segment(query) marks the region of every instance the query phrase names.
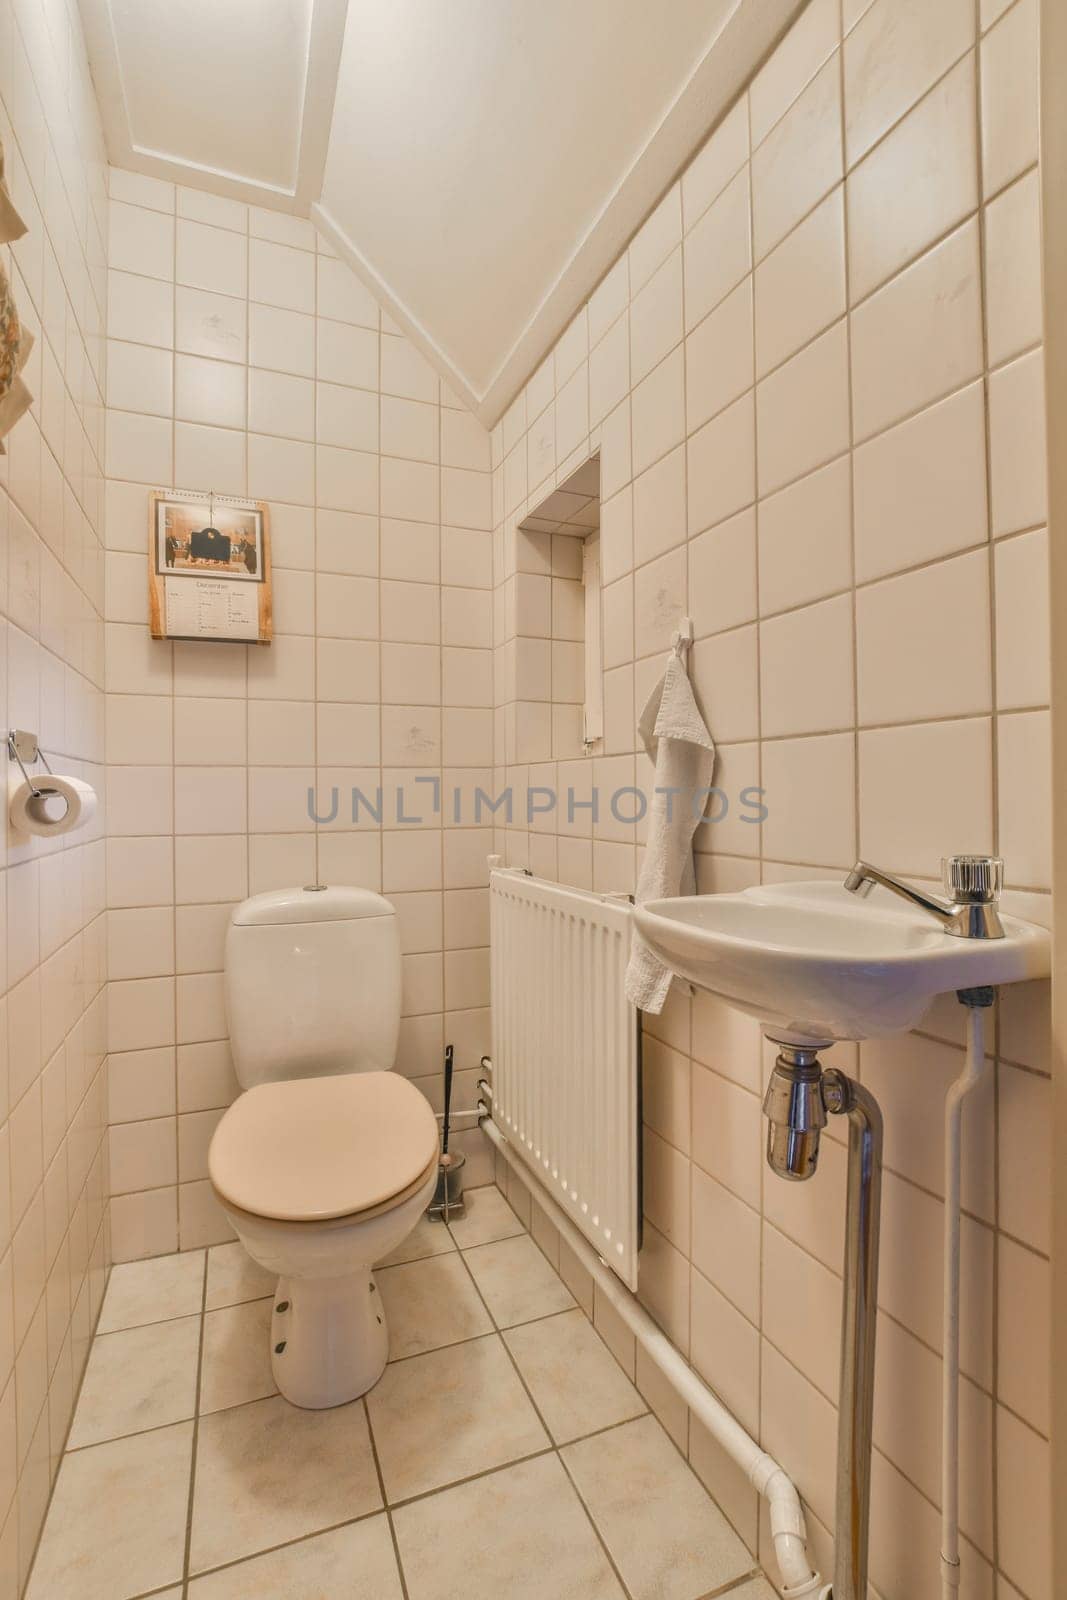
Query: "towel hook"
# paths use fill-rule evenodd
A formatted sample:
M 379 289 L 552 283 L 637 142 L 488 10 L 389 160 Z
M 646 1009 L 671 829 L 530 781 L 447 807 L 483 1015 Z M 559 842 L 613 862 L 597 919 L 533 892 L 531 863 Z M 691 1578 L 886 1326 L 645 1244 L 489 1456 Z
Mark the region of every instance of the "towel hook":
M 672 637 L 672 648 L 682 647 L 686 649 L 693 643 L 694 633 L 693 619 L 689 616 L 684 616 L 679 620 L 679 624 Z

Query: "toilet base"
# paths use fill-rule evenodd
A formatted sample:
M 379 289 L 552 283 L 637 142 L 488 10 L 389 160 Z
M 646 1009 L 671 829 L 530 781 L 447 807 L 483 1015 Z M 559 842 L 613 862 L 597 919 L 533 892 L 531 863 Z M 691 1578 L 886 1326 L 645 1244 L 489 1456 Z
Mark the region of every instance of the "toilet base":
M 271 1357 L 273 1377 L 281 1394 L 292 1404 L 306 1409 L 323 1409 L 341 1405 L 360 1397 L 378 1381 L 388 1360 L 388 1337 L 384 1308 L 370 1268 L 343 1276 L 323 1279 L 280 1278 L 275 1293 L 271 1329 Z

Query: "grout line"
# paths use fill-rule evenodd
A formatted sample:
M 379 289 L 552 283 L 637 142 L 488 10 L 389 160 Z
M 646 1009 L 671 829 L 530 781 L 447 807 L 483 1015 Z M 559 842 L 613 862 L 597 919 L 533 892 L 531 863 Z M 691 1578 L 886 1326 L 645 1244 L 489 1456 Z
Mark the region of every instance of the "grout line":
M 748 156 L 745 166 L 748 180 L 749 241 L 753 391 L 753 470 L 755 562 L 755 604 L 757 616 L 761 615 L 760 554 L 761 502 L 759 492 L 759 429 L 757 399 L 758 348 L 757 339 L 759 300 L 756 267 L 755 216 L 755 187 L 753 168 L 751 86 L 746 93 L 747 140 Z M 761 800 L 764 794 L 765 758 L 763 716 L 762 632 L 758 627 L 755 634 L 756 690 L 756 743 L 757 781 Z M 692 1350 L 692 1295 L 693 1253 L 692 1202 L 693 1182 L 690 1168 L 690 1232 L 687 1252 L 690 1326 L 687 1356 Z M 757 1256 L 757 1295 L 759 1326 L 763 1325 L 764 1237 L 761 1225 L 758 1233 Z M 765 854 L 766 844 L 764 820 L 757 825 L 755 840 L 758 864 L 758 882 L 765 882 L 766 867 Z M 757 1363 L 755 1390 L 757 1425 L 761 1431 L 764 1419 L 763 1361 Z M 767 1517 L 762 1495 L 756 1495 L 755 1544 L 758 1553 Z M 698 1077 L 689 1066 L 689 1137 L 698 1122 L 694 1112 L 694 1089 Z M 759 1162 L 759 1214 L 762 1219 L 765 1203 L 766 1172 L 764 1163 Z M 686 1409 L 687 1446 L 691 1437 L 691 1417 Z M 692 1045 L 692 1008 L 690 1004 L 690 1050 Z
M 182 1574 L 182 1597 L 188 1596 L 189 1573 L 193 1524 L 203 1367 L 208 1254 L 205 1248 L 202 1267 L 202 1290 L 195 1390 L 195 1412 L 193 1417 L 190 1453 L 190 1470 Z
M 368 1522 L 385 1513 L 383 1506 L 343 1521 L 329 1525 L 236 1558 L 213 1567 L 202 1569 L 190 1575 L 189 1585 L 215 1574 L 233 1570 L 260 1558 L 310 1542 L 321 1536 L 337 1532 L 342 1529 Z M 175 1585 L 166 1584 L 130 1598 L 132 1600 L 149 1600 L 150 1595 L 169 1594 Z
M 985 168 L 982 133 L 983 53 L 980 47 L 975 52 L 974 122 L 980 219 L 977 227 L 980 331 L 983 367 L 983 432 L 988 552 L 987 557 L 987 624 L 989 652 L 990 738 L 990 793 L 993 855 L 999 855 L 1000 841 L 999 715 L 997 676 L 997 606 L 996 551 L 992 465 L 993 429 L 991 406 L 991 374 L 989 369 L 988 264 L 987 241 L 989 195 L 985 195 Z M 999 1402 L 1000 1334 L 999 1291 L 1001 1271 L 1000 1218 L 1000 1173 L 1001 1075 L 998 1061 L 992 1065 L 993 1216 L 991 1304 L 990 1320 L 991 1364 L 990 1458 L 985 1471 L 990 1497 L 989 1553 L 995 1572 L 1000 1566 Z M 1000 1044 L 1001 1020 L 999 1004 L 992 1019 L 990 1043 L 995 1053 Z M 981 39 L 981 0 L 973 0 L 975 27 Z M 962 1423 L 957 1424 L 956 1455 L 962 1450 Z
M 384 1512 L 387 1520 L 397 1570 L 404 1600 L 409 1600 L 409 1592 L 391 1507 L 386 1492 L 385 1483 L 366 1394 L 358 1398 L 365 1422 Z

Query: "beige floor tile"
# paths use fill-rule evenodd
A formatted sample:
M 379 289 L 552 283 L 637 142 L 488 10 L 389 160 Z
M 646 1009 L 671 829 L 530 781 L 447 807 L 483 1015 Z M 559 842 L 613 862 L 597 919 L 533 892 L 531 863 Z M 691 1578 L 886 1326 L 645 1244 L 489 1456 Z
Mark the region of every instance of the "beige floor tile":
M 377 1385 L 366 1398 L 387 1497 L 391 1503 L 499 1466 L 549 1446 L 549 1440 L 498 1336 L 494 1335 L 390 1365 Z
M 447 1253 L 456 1247 L 447 1227 L 441 1223 L 422 1216 L 410 1236 L 379 1264 L 385 1266 L 409 1262 Z
M 200 1411 L 204 1414 L 269 1396 L 277 1392 L 271 1368 L 270 1330 L 274 1298 L 256 1300 L 208 1312 L 204 1321 L 204 1341 L 201 1380 Z
M 381 1515 L 310 1538 L 195 1580 L 189 1586 L 189 1600 L 402 1600 L 402 1590 L 387 1518 Z
M 211 1247 L 208 1252 L 206 1308 L 211 1310 L 272 1295 L 278 1279 L 251 1259 L 239 1240 Z
M 399 1509 L 394 1519 L 410 1600 L 519 1600 L 622 1600 L 623 1591 L 556 1456 L 547 1456 L 511 1467 Z
M 531 1238 L 525 1235 L 471 1249 L 463 1255 L 498 1327 L 512 1326 L 575 1307 L 573 1297 Z
M 470 1190 L 465 1194 L 466 1215 L 450 1222 L 449 1230 L 461 1250 L 522 1233 L 525 1227 L 498 1188 L 492 1185 Z
M 197 1366 L 200 1334 L 200 1316 L 192 1316 L 100 1336 L 94 1339 L 67 1447 L 75 1449 L 181 1421 L 195 1415 Z
M 298 1410 L 278 1396 L 205 1416 L 199 1426 L 190 1569 L 198 1573 L 379 1509 L 381 1498 L 362 1402 L 324 1411 Z
M 198 1250 L 138 1262 L 119 1264 L 112 1269 L 97 1329 L 97 1333 L 106 1333 L 172 1318 L 200 1313 L 203 1293 L 204 1251 Z
M 561 1454 L 634 1600 L 693 1600 L 752 1570 L 751 1556 L 654 1418 L 646 1417 L 564 1448 Z
M 67 1454 L 63 1460 L 26 1600 L 125 1600 L 182 1578 L 193 1424 L 183 1423 Z
M 724 1600 L 778 1600 L 776 1592 L 768 1581 L 763 1578 L 757 1577 L 730 1590 Z
M 647 1406 L 582 1311 L 576 1310 L 507 1330 L 504 1336 L 536 1404 L 556 1443 L 564 1443 L 645 1413 Z
M 385 1308 L 389 1337 L 390 1360 L 395 1360 L 458 1342 L 491 1331 L 492 1323 L 458 1253 L 379 1270 L 375 1275 Z

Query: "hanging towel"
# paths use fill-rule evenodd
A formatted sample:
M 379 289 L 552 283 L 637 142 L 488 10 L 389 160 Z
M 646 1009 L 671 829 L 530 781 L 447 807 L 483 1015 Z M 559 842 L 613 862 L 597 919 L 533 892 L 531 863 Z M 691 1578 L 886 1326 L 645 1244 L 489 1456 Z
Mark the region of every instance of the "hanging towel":
M 637 903 L 693 892 L 695 885 L 692 840 L 704 808 L 704 797 L 699 794 L 712 783 L 716 749 L 696 703 L 686 667 L 687 639 L 676 639 L 664 673 L 641 714 L 638 733 L 655 768 L 655 790 L 649 810 L 649 832 L 635 896 Z M 626 977 L 626 996 L 636 1007 L 651 1013 L 662 1012 L 673 974 L 653 954 L 635 929 Z
M 27 230 L 11 199 L 5 178 L 4 155 L 2 142 L 0 142 L 0 243 L 6 243 L 22 237 Z
M 2 260 L 0 260 L 0 457 L 6 453 L 2 441 L 3 437 L 30 406 L 32 398 L 21 376 L 33 344 L 33 338 L 28 329 L 21 325 Z M 27 231 L 11 200 L 4 178 L 4 152 L 0 142 L 0 244 L 20 238 Z
M 21 376 L 34 341 L 31 332 L 21 325 L 2 261 L 0 261 L 0 456 L 6 454 L 2 439 L 31 405 L 32 397 Z

